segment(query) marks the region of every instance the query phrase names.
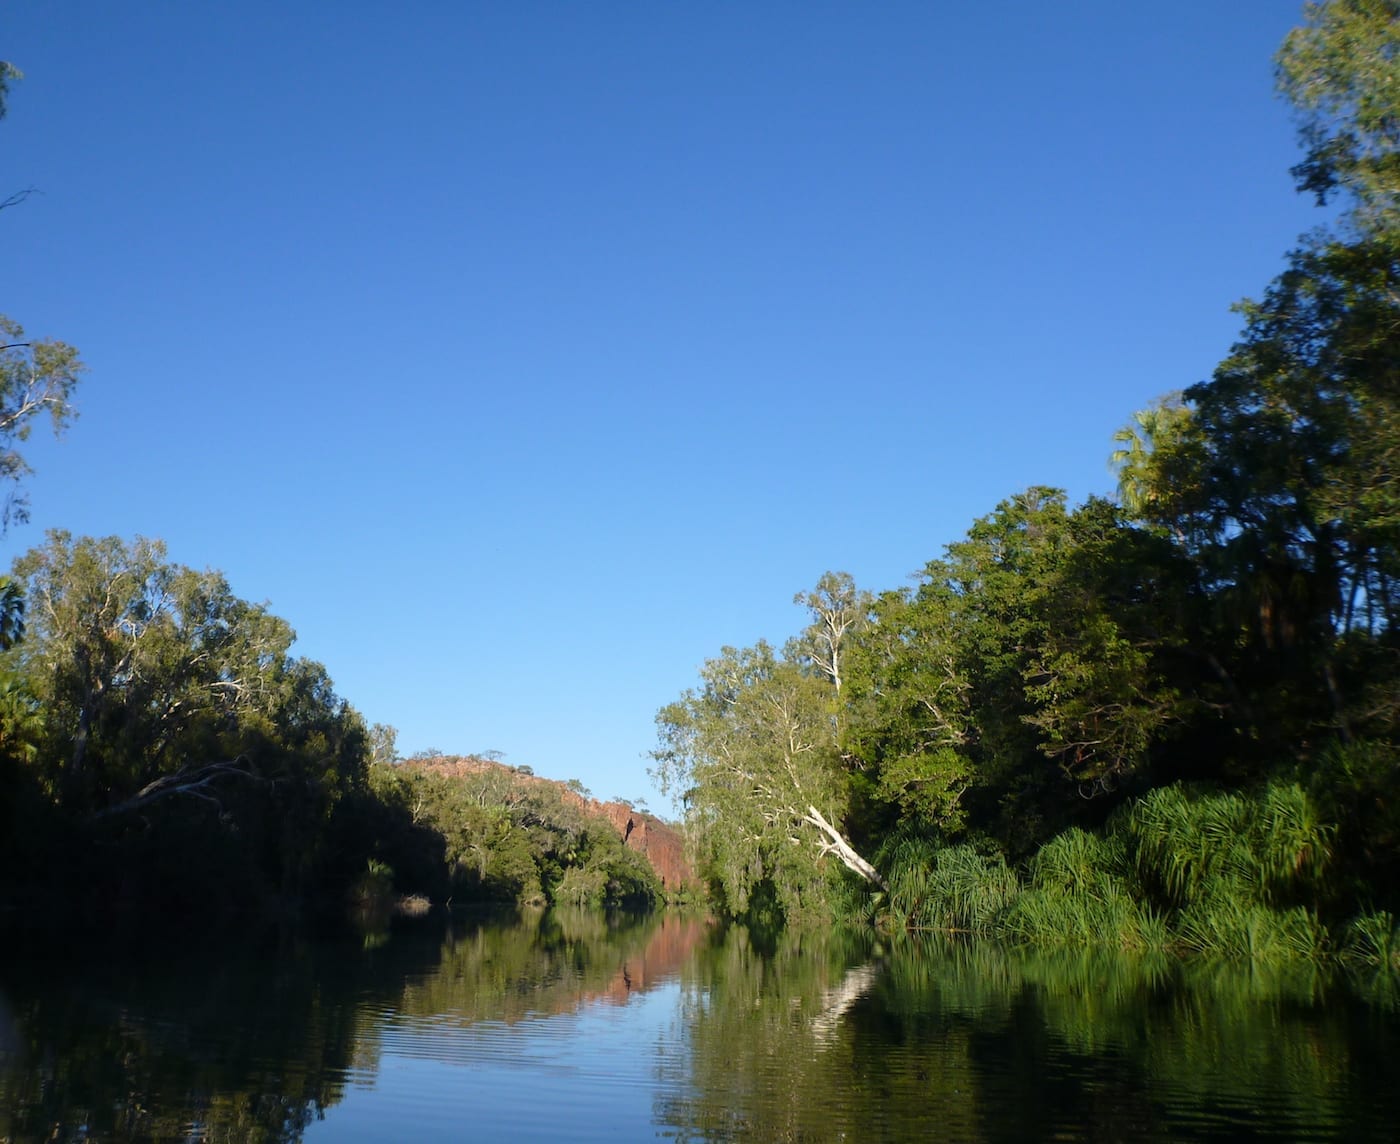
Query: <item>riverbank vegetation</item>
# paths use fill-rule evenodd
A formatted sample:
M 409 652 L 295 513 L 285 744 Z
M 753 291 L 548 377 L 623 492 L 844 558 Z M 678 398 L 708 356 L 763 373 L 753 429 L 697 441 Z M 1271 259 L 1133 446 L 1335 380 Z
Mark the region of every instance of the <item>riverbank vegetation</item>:
M 8 931 L 165 922 L 183 929 L 253 920 L 343 916 L 349 907 L 375 912 L 387 903 L 421 912 L 428 901 L 650 906 L 663 896 L 659 876 L 611 822 L 589 813 L 578 793 L 486 759 L 472 774 L 448 775 L 400 765 L 391 727 L 371 726 L 335 691 L 325 666 L 292 652 L 295 634 L 287 621 L 235 594 L 223 574 L 174 563 L 159 540 L 81 537 L 53 529 L 0 579 L 0 924 Z M 33 339 L 13 320 L 0 316 L 0 534 L 28 519 L 22 479 L 31 472 L 20 447 L 44 418 L 61 434 L 75 419 L 74 395 L 85 369 L 75 348 L 51 339 Z M 0 119 L 19 70 L 0 62 Z M 28 191 L 0 199 L 0 211 L 21 205 Z
M 340 914 L 348 903 L 423 895 L 435 901 L 647 906 L 661 899 L 660 881 L 643 855 L 625 846 L 625 836 L 570 789 L 486 759 L 457 774 L 395 759 L 390 728 L 370 727 L 334 689 L 323 666 L 291 653 L 294 633 L 286 621 L 234 595 L 223 576 L 170 563 L 160 542 L 79 538 L 58 532 L 16 562 L 10 587 L 23 603 L 23 631 L 0 656 L 0 906 L 13 921 L 176 920 L 180 925 L 271 915 Z
M 1008 497 L 926 565 L 915 588 L 872 593 L 834 572 L 797 597 L 810 622 L 783 647 L 725 648 L 703 668 L 699 684 L 659 712 L 655 776 L 684 805 L 695 854 L 722 913 L 800 922 L 845 913 L 894 929 L 953 929 L 1041 943 L 1207 951 L 1264 959 L 1335 952 L 1398 969 L 1400 900 L 1400 484 L 1400 6 L 1390 0 L 1335 0 L 1312 8 L 1277 56 L 1279 87 L 1299 115 L 1305 157 L 1294 171 L 1300 189 L 1336 206 L 1330 227 L 1304 237 L 1261 299 L 1241 302 L 1242 334 L 1212 377 L 1141 410 L 1116 438 L 1117 497 L 1071 505 L 1061 490 L 1037 486 Z
M 170 563 L 159 542 L 79 538 L 56 532 L 17 562 L 11 586 L 24 602 L 22 636 L 0 655 L 0 905 L 17 921 L 176 920 L 180 925 L 274 915 L 341 914 L 347 903 L 418 894 L 436 900 L 648 906 L 661 898 L 658 877 L 611 823 L 587 813 L 580 795 L 486 759 L 464 774 L 449 774 L 394 759 L 390 729 L 370 726 L 334 690 L 323 665 L 292 654 L 293 630 L 283 619 L 234 595 L 223 576 Z
M 725 648 L 703 667 L 698 685 L 659 712 L 654 776 L 682 805 L 694 857 L 718 914 L 768 923 L 860 919 L 888 931 L 950 930 L 1043 944 L 1225 953 L 1262 960 L 1333 955 L 1400 970 L 1400 149 L 1400 2 L 1329 0 L 1282 47 L 1279 86 L 1299 114 L 1305 155 L 1295 171 L 1300 188 L 1335 206 L 1330 227 L 1304 237 L 1260 299 L 1241 303 L 1242 333 L 1212 377 L 1139 411 L 1116 437 L 1117 496 L 1072 505 L 1061 490 L 1037 485 L 1006 498 L 925 566 L 916 587 L 875 593 L 834 572 L 795 598 L 809 621 L 784 647 Z M 158 540 L 79 537 L 53 530 L 0 580 L 0 918 L 196 921 L 343 912 L 347 903 L 422 896 L 430 900 L 639 906 L 678 893 L 628 841 L 630 827 L 590 812 L 578 792 L 496 763 L 452 772 L 398 760 L 391 728 L 367 725 L 318 663 L 296 655 L 288 621 L 236 595 L 222 574 L 173 563 Z M 0 478 L 9 482 L 0 528 L 24 523 L 22 443 L 43 417 L 65 430 L 83 367 L 76 350 L 0 318 Z M 0 64 L 0 113 L 16 70 Z
M 664 895 L 659 877 L 645 856 L 626 845 L 628 834 L 599 813 L 582 794 L 568 787 L 485 759 L 434 759 L 425 765 L 373 764 L 368 774 L 369 802 L 374 818 L 361 843 L 390 868 L 406 875 L 403 885 L 426 891 L 436 900 L 603 907 L 645 908 L 659 903 Z

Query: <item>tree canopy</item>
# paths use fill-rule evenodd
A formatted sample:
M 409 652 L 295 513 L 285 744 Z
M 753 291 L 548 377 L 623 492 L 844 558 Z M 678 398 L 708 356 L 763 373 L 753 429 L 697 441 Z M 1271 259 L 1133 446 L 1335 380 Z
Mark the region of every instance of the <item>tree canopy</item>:
M 1304 158 L 1294 170 L 1300 189 L 1343 208 L 1332 224 L 1302 238 L 1260 298 L 1238 304 L 1243 330 L 1212 376 L 1142 409 L 1114 439 L 1118 497 L 1071 506 L 1061 491 L 1036 485 L 1005 499 L 926 566 L 916 587 L 871 595 L 837 572 L 796 598 L 813 618 L 780 659 L 762 644 L 707 663 L 700 687 L 660 713 L 662 773 L 682 776 L 692 829 L 720 887 L 760 876 L 807 884 L 776 840 L 795 833 L 797 799 L 772 797 L 777 776 L 817 784 L 852 844 L 886 864 L 923 861 L 926 877 L 958 863 L 999 885 L 998 861 L 1028 860 L 1033 886 L 1051 845 L 1067 851 L 1152 793 L 1201 783 L 1259 801 L 1259 815 L 1294 815 L 1309 854 L 1346 854 L 1351 868 L 1331 875 L 1373 888 L 1400 863 L 1400 830 L 1382 807 L 1400 798 L 1400 484 L 1400 5 L 1392 0 L 1332 0 L 1311 6 L 1276 58 L 1279 89 L 1297 113 Z M 1105 841 L 1096 861 L 1113 870 L 1119 842 Z M 744 896 L 725 889 L 725 902 L 742 913 Z M 770 711 L 797 712 L 804 717 L 764 722 Z

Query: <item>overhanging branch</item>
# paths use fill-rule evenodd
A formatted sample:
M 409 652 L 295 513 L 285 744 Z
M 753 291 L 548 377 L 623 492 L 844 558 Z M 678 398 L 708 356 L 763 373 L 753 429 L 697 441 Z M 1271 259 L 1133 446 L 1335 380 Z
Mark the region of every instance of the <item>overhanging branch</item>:
M 235 778 L 257 784 L 265 784 L 268 780 L 254 773 L 248 759 L 243 755 L 233 760 L 210 763 L 199 766 L 188 766 L 175 773 L 158 778 L 127 799 L 92 814 L 91 821 L 140 810 L 162 799 L 183 795 L 210 802 L 223 810 L 223 802 L 217 794 L 217 784 L 226 779 Z

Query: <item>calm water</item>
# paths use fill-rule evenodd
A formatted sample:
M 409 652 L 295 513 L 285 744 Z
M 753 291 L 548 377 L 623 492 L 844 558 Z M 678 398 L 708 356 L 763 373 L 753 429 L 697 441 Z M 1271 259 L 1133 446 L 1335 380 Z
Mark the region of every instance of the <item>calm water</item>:
M 739 928 L 720 930 L 673 916 L 632 923 L 560 914 L 499 922 L 435 919 L 391 936 L 342 943 L 211 950 L 165 948 L 135 960 L 98 947 L 0 964 L 0 1141 L 171 1139 L 232 1141 L 537 1140 L 1388 1140 L 1400 1137 L 1400 1008 L 1393 980 L 1329 981 L 1316 974 L 1091 957 L 1023 957 L 985 946 L 885 947 L 863 938 L 790 935 L 767 943 Z

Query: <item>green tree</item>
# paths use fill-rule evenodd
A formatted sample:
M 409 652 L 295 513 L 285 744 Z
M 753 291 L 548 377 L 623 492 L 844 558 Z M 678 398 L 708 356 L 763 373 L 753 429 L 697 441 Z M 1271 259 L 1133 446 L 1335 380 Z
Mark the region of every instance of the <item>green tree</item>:
M 1153 749 L 1197 707 L 1182 660 L 1193 577 L 1179 551 L 1163 537 L 1126 526 L 1112 503 L 1094 497 L 1068 516 L 1063 558 L 1028 592 L 1040 623 L 1040 637 L 1025 669 L 1026 722 L 1042 734 L 1038 748 L 1084 796 L 1109 791 L 1147 767 Z
M 1199 591 L 1212 607 L 1201 615 L 1193 642 L 1220 682 L 1222 709 L 1236 729 L 1238 754 L 1254 754 L 1260 767 L 1302 742 L 1390 733 L 1400 717 L 1400 674 L 1395 667 L 1396 576 L 1400 573 L 1400 490 L 1392 477 L 1400 460 L 1400 396 L 1395 365 L 1400 356 L 1400 6 L 1394 0 L 1332 0 L 1307 6 L 1307 24 L 1289 35 L 1277 58 L 1279 87 L 1298 113 L 1305 160 L 1294 169 L 1301 188 L 1325 200 L 1339 196 L 1350 208 L 1339 234 L 1316 233 L 1302 242 L 1261 299 L 1241 303 L 1244 331 L 1210 380 L 1187 389 L 1183 406 L 1160 406 L 1118 454 L 1123 503 L 1138 519 L 1173 536 L 1199 569 Z
M 20 324 L 0 314 L 0 480 L 17 483 L 32 471 L 14 445 L 27 439 L 36 420 L 47 413 L 56 436 L 61 434 L 76 416 L 71 397 L 84 368 L 74 347 L 52 340 L 28 341 Z M 12 488 L 0 509 L 0 533 L 12 522 L 21 523 L 28 518 L 27 503 L 22 494 Z M 9 62 L 0 61 L 0 120 L 7 114 L 9 85 L 23 74 Z M 19 204 L 30 192 L 19 191 L 0 201 L 0 210 Z
M 47 543 L 15 562 L 34 606 L 30 632 L 7 656 L 42 713 L 43 728 L 33 766 L 70 820 L 112 835 L 104 844 L 144 864 L 139 880 L 183 879 L 189 893 L 198 895 L 203 863 L 223 864 L 221 876 L 248 890 L 253 878 L 292 901 L 340 866 L 362 869 L 363 856 L 333 854 L 329 831 L 343 797 L 363 788 L 368 751 L 364 721 L 336 694 L 322 665 L 290 654 L 294 634 L 285 621 L 235 596 L 222 574 L 169 564 L 159 541 L 79 538 L 51 531 Z
M 375 723 L 369 729 L 371 761 L 377 764 L 389 765 L 398 761 L 397 742 L 398 730 L 389 724 Z
M 1153 751 L 1195 702 L 1181 661 L 1192 576 L 1183 556 L 1166 536 L 1129 527 L 1107 501 L 1095 500 L 1070 513 L 1059 490 L 1033 488 L 1002 503 L 927 568 L 917 589 L 882 595 L 852 651 L 843 747 L 866 810 L 866 832 L 888 834 L 900 823 L 952 838 L 966 829 L 989 830 L 1014 850 L 1024 850 L 1065 825 L 1091 801 L 1147 768 Z
M 778 655 L 765 642 L 746 649 L 725 648 L 701 670 L 702 685 L 666 707 L 657 716 L 659 742 L 653 775 L 664 793 L 680 795 L 688 806 L 688 823 L 698 835 L 703 867 L 721 893 L 724 907 L 736 917 L 771 904 L 789 919 L 827 915 L 831 908 L 831 869 L 825 858 L 830 854 L 867 881 L 879 882 L 878 875 L 839 832 L 849 801 L 830 712 L 828 679 Z
M 1351 198 L 1351 222 L 1363 232 L 1394 231 L 1400 223 L 1400 45 L 1400 4 L 1393 0 L 1328 0 L 1306 5 L 1307 24 L 1289 33 L 1276 59 L 1279 89 L 1298 112 L 1305 159 L 1293 169 L 1300 189 L 1315 194 L 1321 203 L 1339 192 Z
M 363 795 L 368 749 L 364 721 L 336 694 L 322 665 L 290 654 L 293 632 L 283 620 L 233 595 L 221 574 L 169 564 L 159 541 L 79 538 L 52 531 L 46 543 L 15 562 L 34 606 L 27 638 L 5 654 L 19 681 L 17 713 L 5 712 L 6 735 L 21 725 L 26 697 L 33 697 L 42 727 L 24 726 L 21 738 L 35 745 L 24 771 L 39 780 L 63 820 L 66 865 L 50 874 L 78 914 L 112 909 L 202 911 L 262 909 L 273 896 L 285 903 L 304 901 L 316 888 L 343 885 L 364 868 L 364 855 L 338 849 L 345 798 Z
M 565 796 L 566 789 L 496 766 L 454 772 L 411 766 L 374 768 L 374 781 L 385 803 L 408 810 L 415 824 L 428 827 L 441 839 L 450 893 L 456 901 L 484 900 L 539 904 L 547 900 L 577 905 L 644 906 L 661 899 L 660 882 L 644 856 L 628 850 L 610 822 L 587 815 L 577 799 Z M 401 824 L 396 830 L 401 847 L 407 832 Z
M 47 414 L 56 435 L 61 435 L 77 415 L 71 399 L 84 368 L 74 347 L 53 340 L 27 341 L 21 325 L 0 315 L 0 480 L 16 485 L 32 471 L 15 444 L 27 440 L 37 420 Z M 21 492 L 12 488 L 0 509 L 0 530 L 28 519 L 27 500 Z
M 317 690 L 317 682 L 299 677 L 287 654 L 295 634 L 284 621 L 234 596 L 222 575 L 169 564 L 160 541 L 78 538 L 53 530 L 45 544 L 15 561 L 15 575 L 26 583 L 34 611 L 28 639 L 15 648 L 18 666 L 45 706 L 54 758 L 66 796 L 90 803 L 124 797 L 159 772 L 176 769 L 197 754 L 218 754 L 218 735 L 245 714 L 274 719 L 281 708 L 300 703 L 299 689 Z
M 884 592 L 872 606 L 870 622 L 859 632 L 848 655 L 848 685 L 843 693 L 845 712 L 841 746 L 857 794 L 865 806 L 865 834 L 876 835 L 892 830 L 897 820 L 914 823 L 946 835 L 958 834 L 966 822 L 962 797 L 973 780 L 973 715 L 970 702 L 971 680 L 959 648 L 956 622 L 959 600 L 943 580 L 928 579 L 916 589 Z
M 1400 568 L 1400 488 L 1392 477 L 1400 457 L 1400 392 L 1394 363 L 1400 359 L 1400 262 L 1385 242 L 1321 243 L 1300 249 L 1261 300 L 1242 305 L 1246 328 L 1211 380 L 1186 391 L 1192 410 L 1192 441 L 1169 458 L 1150 516 L 1182 538 L 1201 568 L 1202 588 L 1214 602 L 1214 619 L 1203 635 L 1252 703 L 1232 705 L 1260 743 L 1278 749 L 1323 725 L 1349 737 L 1354 719 L 1367 720 L 1394 703 L 1357 702 L 1359 692 L 1396 673 L 1375 655 L 1393 639 Z
M 811 616 L 811 622 L 790 652 L 789 658 L 805 657 L 815 669 L 830 680 L 835 691 L 841 692 L 843 677 L 843 656 L 850 641 L 867 620 L 873 601 L 870 593 L 857 589 L 853 579 L 847 572 L 825 572 L 812 591 L 795 594 L 793 602 L 806 608 Z
M 1026 848 L 1046 832 L 1047 803 L 1056 802 L 1062 781 L 1039 752 L 1035 730 L 1028 721 L 1035 708 L 1025 688 L 1045 640 L 1045 619 L 1040 604 L 1044 585 L 1064 561 L 1070 544 L 1065 496 L 1060 490 L 1035 486 L 1002 502 L 992 513 L 974 522 L 965 539 L 948 546 L 944 559 L 932 562 L 925 570 L 930 595 L 943 595 L 960 673 L 966 681 L 971 720 L 968 731 L 974 780 L 966 794 L 973 823 L 989 828 L 1015 850 Z

